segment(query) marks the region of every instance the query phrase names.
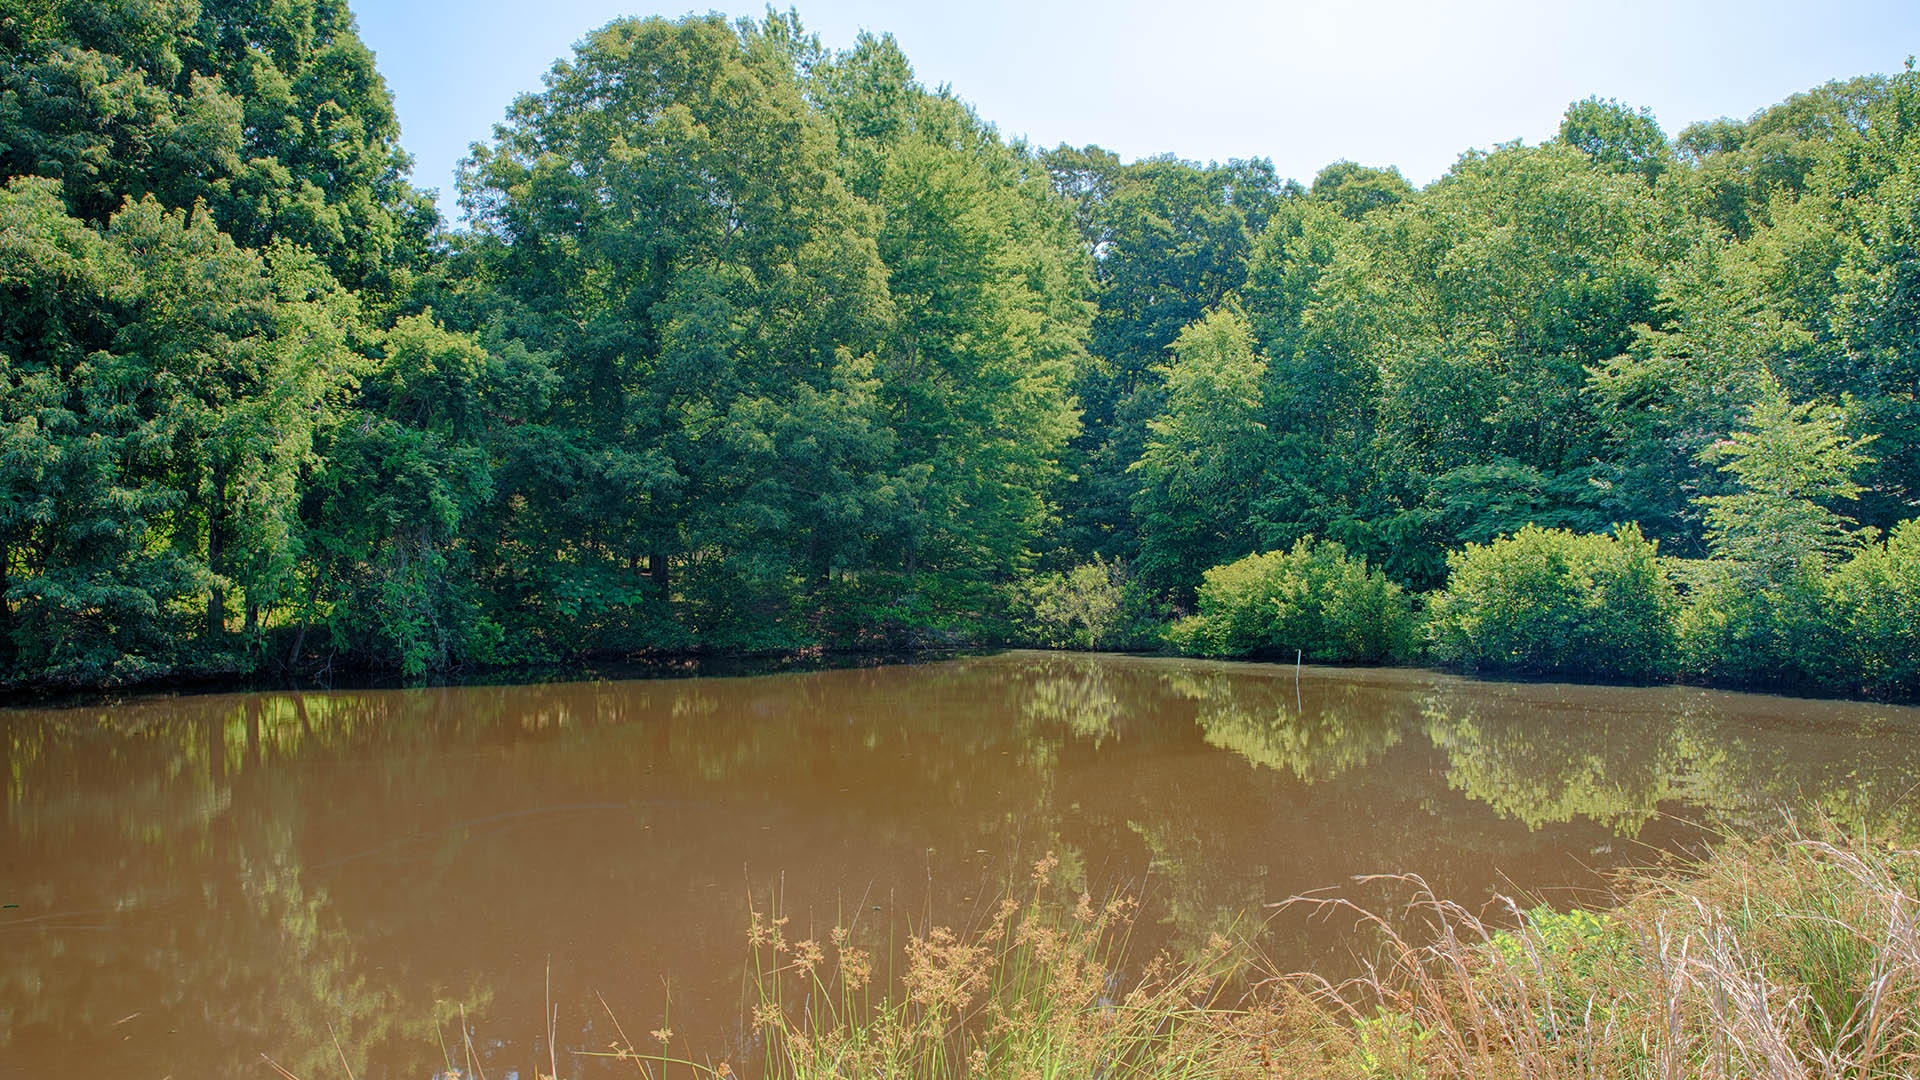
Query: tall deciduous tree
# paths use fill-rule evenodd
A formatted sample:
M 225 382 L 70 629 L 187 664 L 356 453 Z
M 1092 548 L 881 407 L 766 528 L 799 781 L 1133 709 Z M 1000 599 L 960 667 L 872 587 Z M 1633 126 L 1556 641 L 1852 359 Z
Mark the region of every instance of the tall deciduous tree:
M 300 476 L 310 462 L 313 433 L 343 389 L 348 367 L 330 318 L 294 287 L 301 254 L 281 251 L 287 269 L 278 274 L 214 227 L 207 212 L 167 212 L 153 199 L 127 203 L 101 235 L 65 213 L 53 182 L 18 178 L 6 187 L 5 211 L 12 224 L 6 285 L 21 305 L 0 346 L 8 370 L 9 454 L 23 467 L 7 481 L 6 603 L 17 656 L 48 674 L 91 680 L 150 675 L 176 662 L 191 637 L 182 616 L 202 611 L 205 638 L 220 639 L 230 627 L 229 597 L 244 597 L 244 627 L 256 628 L 260 606 L 283 597 L 292 573 Z
M 514 440 L 504 467 L 509 502 L 528 507 L 512 524 L 512 540 L 534 558 L 541 594 L 593 591 L 598 605 L 632 602 L 618 575 L 644 567 L 664 600 L 676 566 L 742 565 L 745 555 L 775 552 L 790 563 L 789 526 L 805 513 L 845 514 L 844 492 L 820 491 L 814 507 L 790 473 L 777 493 L 744 466 L 767 455 L 839 454 L 840 437 L 825 433 L 811 449 L 792 446 L 796 433 L 778 419 L 792 408 L 834 413 L 826 432 L 866 423 L 868 364 L 890 312 L 871 214 L 849 193 L 836 168 L 832 131 L 803 99 L 789 51 L 754 28 L 701 19 L 617 21 L 590 36 L 548 75 L 546 90 L 519 99 L 491 145 L 477 146 L 463 173 L 463 197 L 481 235 L 478 257 L 509 333 L 556 357 L 559 382 L 541 435 Z
M 1632 109 L 1615 100 L 1593 96 L 1570 105 L 1564 114 L 1558 135 L 1559 141 L 1579 151 L 1601 166 L 1615 171 L 1638 174 L 1650 185 L 1655 184 L 1673 161 L 1671 145 L 1647 108 Z
M 1248 320 L 1235 308 L 1225 306 L 1181 332 L 1164 372 L 1167 388 L 1165 412 L 1151 422 L 1146 451 L 1131 468 L 1141 481 L 1134 507 L 1142 522 L 1138 570 L 1159 586 L 1184 592 L 1196 586 L 1203 570 L 1251 552 L 1257 542 L 1252 520 L 1271 440 L 1263 415 L 1262 391 L 1267 363 L 1255 354 Z
M 1069 386 L 1085 366 L 1087 267 L 1047 174 L 1023 148 L 1008 147 L 961 102 L 919 87 L 892 39 L 867 37 L 819 73 L 815 91 L 837 128 L 848 182 L 880 215 L 878 241 L 896 317 L 875 369 L 889 425 L 898 437 L 899 474 L 910 484 L 917 509 L 903 554 L 906 566 L 982 583 L 1021 569 L 1052 512 L 1049 504 L 1066 441 L 1078 428 Z
M 1246 283 L 1248 254 L 1270 217 L 1303 193 L 1297 184 L 1279 179 L 1268 160 L 1254 159 L 1202 165 L 1163 155 L 1122 166 L 1107 150 L 1063 146 L 1043 156 L 1058 189 L 1072 200 L 1085 248 L 1092 255 L 1097 305 L 1089 346 L 1093 358 L 1074 387 L 1084 413 L 1084 430 L 1071 453 L 1077 479 L 1066 493 L 1065 539 L 1076 548 L 1129 557 L 1137 540 L 1129 508 L 1135 487 L 1126 470 L 1145 448 L 1148 421 L 1161 410 L 1160 366 L 1179 332 Z
M 122 199 L 152 197 L 171 210 L 205 202 L 219 226 L 242 246 L 261 250 L 280 239 L 307 247 L 346 285 L 397 297 L 423 266 L 429 233 L 438 220 L 429 200 L 404 182 L 408 164 L 389 96 L 344 0 L 284 4 L 257 0 L 140 0 L 110 4 L 56 0 L 29 17 L 9 14 L 0 33 L 0 170 L 58 178 L 71 214 L 98 225 L 119 210 Z
M 1825 565 L 1846 545 L 1854 521 L 1833 508 L 1834 502 L 1852 500 L 1862 491 L 1854 476 L 1869 461 L 1864 441 L 1846 436 L 1842 412 L 1812 403 L 1792 404 L 1779 384 L 1769 379 L 1739 432 L 1703 450 L 1703 456 L 1737 481 L 1734 493 L 1703 497 L 1710 541 L 1717 556 L 1757 568 L 1771 580 L 1802 564 Z

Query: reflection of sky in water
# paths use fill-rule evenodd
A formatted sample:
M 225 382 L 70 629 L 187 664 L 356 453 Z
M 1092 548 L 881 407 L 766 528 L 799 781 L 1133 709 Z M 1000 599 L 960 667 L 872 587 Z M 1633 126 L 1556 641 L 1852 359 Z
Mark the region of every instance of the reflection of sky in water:
M 461 1012 L 489 1076 L 544 1067 L 549 964 L 562 1049 L 606 1049 L 614 1018 L 639 1038 L 670 1016 L 682 1053 L 742 1060 L 740 997 L 747 904 L 778 904 L 800 937 L 852 920 L 855 939 L 880 948 L 912 927 L 975 922 L 1038 853 L 1057 851 L 1070 886 L 1145 895 L 1137 945 L 1185 949 L 1217 930 L 1257 931 L 1269 904 L 1300 894 L 1380 871 L 1412 871 L 1468 903 L 1502 891 L 1575 898 L 1605 871 L 1702 838 L 1697 822 L 1763 823 L 1785 807 L 1914 834 L 1920 711 L 1701 691 L 1470 682 L 1423 673 L 1272 666 L 1018 653 L 926 665 L 726 679 L 158 698 L 103 708 L 5 713 L 8 760 L 1 855 L 0 970 L 0 1058 L 26 1075 L 55 1075 L 81 1059 L 118 1074 L 260 1075 L 262 1053 L 298 1076 L 333 1075 L 342 1049 L 357 1076 L 418 1075 L 466 1065 Z M 1266 924 L 1264 944 L 1280 966 L 1341 963 L 1339 929 L 1286 915 Z

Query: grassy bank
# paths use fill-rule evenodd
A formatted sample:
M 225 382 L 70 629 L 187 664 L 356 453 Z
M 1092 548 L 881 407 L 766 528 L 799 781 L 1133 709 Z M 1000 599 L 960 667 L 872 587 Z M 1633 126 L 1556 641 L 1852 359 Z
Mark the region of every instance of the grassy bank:
M 1005 900 L 986 923 L 963 934 L 936 928 L 907 942 L 903 972 L 875 973 L 874 958 L 837 933 L 828 942 L 792 941 L 772 914 L 755 915 L 752 936 L 759 1003 L 753 1012 L 767 1075 L 782 1077 L 1716 1077 L 1912 1077 L 1920 1067 L 1920 852 L 1857 836 L 1796 834 L 1730 841 L 1699 861 L 1619 879 L 1608 910 L 1558 912 L 1508 903 L 1479 911 L 1431 894 L 1419 880 L 1406 877 L 1407 905 L 1392 912 L 1365 911 L 1340 899 L 1313 899 L 1333 933 L 1358 923 L 1366 974 L 1343 982 L 1270 969 L 1250 942 L 1216 938 L 1197 956 L 1140 963 L 1125 956 L 1134 908 L 1129 901 L 1056 894 L 1044 860 L 1020 898 Z M 732 1068 L 714 1065 L 696 1072 L 729 1076 Z M 633 1054 L 647 1076 L 661 1066 Z

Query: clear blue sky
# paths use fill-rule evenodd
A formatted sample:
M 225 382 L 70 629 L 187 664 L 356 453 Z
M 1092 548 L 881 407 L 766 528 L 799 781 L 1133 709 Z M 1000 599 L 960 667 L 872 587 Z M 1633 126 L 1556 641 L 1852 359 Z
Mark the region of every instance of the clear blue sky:
M 1830 79 L 1896 71 L 1920 45 L 1920 1 L 1834 0 L 1823 5 L 1757 0 L 1585 0 L 1335 3 L 1322 0 L 1057 3 L 1047 0 L 978 0 L 930 4 L 824 0 L 796 4 L 803 23 L 830 48 L 847 48 L 861 30 L 894 33 L 923 83 L 948 84 L 1005 134 L 1043 145 L 1096 143 L 1131 159 L 1165 152 L 1197 160 L 1268 156 L 1281 174 L 1305 180 L 1338 158 L 1397 167 L 1417 184 L 1437 178 L 1464 150 L 1552 136 L 1567 103 L 1594 94 L 1651 109 L 1670 136 L 1696 120 L 1745 115 Z M 453 170 L 471 142 L 487 139 L 515 95 L 540 89 L 542 74 L 588 32 L 621 15 L 680 15 L 707 8 L 645 7 L 636 0 L 350 0 L 395 98 L 417 185 L 441 190 L 443 209 L 455 216 Z M 764 4 L 723 8 L 728 15 L 762 15 Z

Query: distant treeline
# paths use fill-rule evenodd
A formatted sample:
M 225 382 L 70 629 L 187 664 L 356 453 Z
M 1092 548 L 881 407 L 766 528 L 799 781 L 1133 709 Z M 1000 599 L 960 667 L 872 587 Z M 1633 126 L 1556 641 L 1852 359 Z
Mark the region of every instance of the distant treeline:
M 1920 567 L 1920 484 L 1920 78 L 1913 70 L 1828 84 L 1752 115 L 1664 134 L 1647 112 L 1597 97 L 1569 106 L 1557 138 L 1471 152 L 1424 190 L 1388 170 L 1337 161 L 1303 186 L 1258 159 L 1212 164 L 1010 144 L 952 93 L 924 89 L 890 37 L 829 53 L 791 17 L 620 20 L 588 35 L 463 163 L 459 196 L 471 225 L 451 230 L 408 177 L 391 100 L 343 0 L 55 0 L 0 12 L 0 683 L 89 685 L 340 663 L 426 671 L 624 653 L 1028 641 L 1348 659 L 1426 656 L 1474 666 L 1914 694 Z

